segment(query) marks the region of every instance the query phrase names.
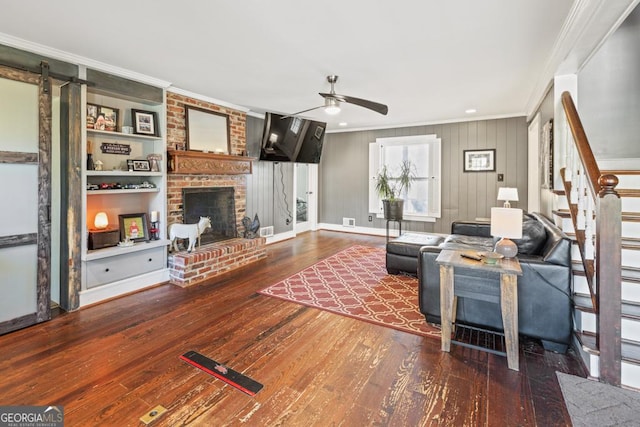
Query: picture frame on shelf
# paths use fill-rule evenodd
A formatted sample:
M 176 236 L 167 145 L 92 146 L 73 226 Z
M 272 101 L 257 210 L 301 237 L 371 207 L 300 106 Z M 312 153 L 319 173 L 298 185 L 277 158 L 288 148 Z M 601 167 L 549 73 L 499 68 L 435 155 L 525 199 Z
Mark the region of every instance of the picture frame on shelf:
M 130 160 L 131 162 L 131 170 L 137 172 L 142 172 L 140 171 L 149 172 L 151 171 L 150 162 L 149 160 Z
M 92 130 L 112 132 L 116 132 L 118 128 L 119 114 L 119 109 L 90 103 L 87 103 L 87 109 L 86 128 Z
M 100 106 L 99 115 L 103 115 L 105 122 L 105 126 L 104 130 L 111 132 L 116 132 L 118 128 L 119 109 L 104 106 Z
M 86 128 L 89 129 L 94 129 L 96 120 L 99 112 L 100 106 L 95 104 L 87 103 L 86 106 L 87 110 L 86 123 Z
M 131 110 L 132 116 L 133 130 L 134 134 L 150 136 L 159 136 L 158 127 L 157 114 L 152 111 L 148 111 L 133 109 Z
M 463 172 L 491 172 L 496 170 L 495 164 L 496 150 L 494 149 L 484 149 L 480 150 L 463 150 Z
M 119 217 L 120 239 L 123 242 L 128 240 L 136 242 L 149 241 L 150 235 L 149 237 L 148 219 L 146 213 L 135 213 L 131 214 L 120 214 Z

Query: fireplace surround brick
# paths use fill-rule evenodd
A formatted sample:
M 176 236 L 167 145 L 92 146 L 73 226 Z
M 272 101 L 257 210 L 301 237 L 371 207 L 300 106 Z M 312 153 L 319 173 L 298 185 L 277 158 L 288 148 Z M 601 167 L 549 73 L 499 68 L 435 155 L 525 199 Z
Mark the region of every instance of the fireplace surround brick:
M 197 248 L 192 253 L 178 252 L 169 255 L 170 282 L 180 286 L 187 286 L 199 283 L 266 257 L 266 238 L 248 239 L 237 238 L 218 242 Z M 184 105 L 190 105 L 229 115 L 230 154 L 238 156 L 246 152 L 246 113 L 167 91 L 167 146 L 170 151 L 186 145 L 186 126 Z M 167 174 L 167 226 L 174 223 L 182 223 L 182 187 L 233 187 L 235 196 L 236 224 L 239 231 L 243 230 L 241 221 L 246 214 L 246 177 L 241 175 L 180 174 L 171 173 Z

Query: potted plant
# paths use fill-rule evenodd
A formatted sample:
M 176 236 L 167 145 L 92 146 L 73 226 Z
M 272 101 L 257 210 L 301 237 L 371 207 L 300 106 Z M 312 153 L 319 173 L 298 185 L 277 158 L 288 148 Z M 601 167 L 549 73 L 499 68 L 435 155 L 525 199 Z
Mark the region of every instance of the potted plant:
M 375 179 L 376 184 L 375 189 L 378 194 L 382 199 L 383 203 L 384 217 L 388 220 L 402 220 L 403 216 L 403 204 L 404 200 L 399 197 L 404 189 L 409 190 L 415 177 L 412 164 L 408 159 L 401 163 L 400 168 L 399 175 L 396 177 L 391 176 L 385 164 L 381 169 Z

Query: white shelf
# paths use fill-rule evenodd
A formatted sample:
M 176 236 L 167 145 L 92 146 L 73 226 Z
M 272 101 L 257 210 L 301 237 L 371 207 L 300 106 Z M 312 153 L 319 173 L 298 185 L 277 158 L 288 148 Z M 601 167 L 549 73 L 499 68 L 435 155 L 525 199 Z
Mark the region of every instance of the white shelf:
M 135 193 L 155 193 L 161 190 L 158 188 L 142 188 L 138 189 L 117 189 L 95 190 L 87 190 L 87 196 L 94 195 L 102 195 L 107 194 L 114 195 L 118 194 Z
M 87 253 L 83 258 L 83 261 L 89 261 L 111 257 L 113 256 L 126 254 L 169 245 L 171 241 L 164 239 L 160 240 L 151 240 L 147 242 L 136 242 L 134 245 L 126 247 L 121 247 L 117 246 L 101 249 L 89 251 Z
M 159 176 L 163 176 L 163 172 L 139 171 L 127 171 L 117 170 L 97 171 L 93 170 L 91 171 L 86 171 L 86 176 L 106 176 L 104 177 L 113 176 L 117 176 L 144 177 Z
M 119 132 L 107 131 L 103 131 L 91 129 L 87 129 L 87 134 L 91 134 L 104 136 L 108 136 L 120 138 L 128 138 L 142 140 L 157 141 L 162 139 L 162 137 L 156 136 L 151 136 L 135 134 L 130 134 Z

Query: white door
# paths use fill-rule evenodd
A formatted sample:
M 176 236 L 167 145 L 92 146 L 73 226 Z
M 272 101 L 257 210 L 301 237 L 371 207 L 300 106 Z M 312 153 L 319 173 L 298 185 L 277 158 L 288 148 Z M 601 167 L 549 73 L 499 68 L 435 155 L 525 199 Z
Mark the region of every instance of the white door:
M 296 200 L 295 225 L 294 229 L 296 234 L 311 230 L 317 230 L 317 184 L 318 166 L 314 164 L 295 163 L 295 170 L 294 190 L 296 195 Z
M 0 67 L 0 183 L 0 198 L 3 202 L 3 207 L 0 211 L 0 334 L 50 319 L 50 241 L 49 236 L 50 180 L 49 161 L 51 104 L 50 95 L 41 95 L 38 75 Z

